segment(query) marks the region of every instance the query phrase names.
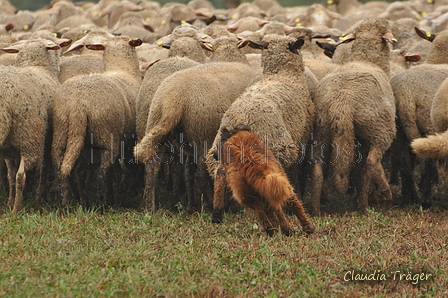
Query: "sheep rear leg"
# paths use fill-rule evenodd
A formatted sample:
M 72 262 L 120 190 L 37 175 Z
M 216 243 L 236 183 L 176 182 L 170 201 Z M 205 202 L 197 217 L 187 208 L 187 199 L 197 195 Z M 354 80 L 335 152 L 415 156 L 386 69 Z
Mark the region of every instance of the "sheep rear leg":
M 431 204 L 432 189 L 434 184 L 438 182 L 438 173 L 436 163 L 434 159 L 426 158 L 424 160 L 424 168 L 422 172 L 422 176 L 421 181 L 419 186 L 422 192 L 422 196 L 423 198 L 421 204 L 424 208 L 430 208 Z
M 357 200 L 357 206 L 360 212 L 365 212 L 368 206 L 368 195 L 372 178 L 372 173 L 374 176 L 379 174 L 376 172 L 381 166 L 382 151 L 378 148 L 372 146 L 369 151 L 365 165 L 361 175 L 361 185 Z
M 311 190 L 304 192 L 307 194 L 309 193 L 310 198 L 309 200 L 311 203 L 311 214 L 315 216 L 320 216 L 321 212 L 320 207 L 320 202 L 323 184 L 323 167 L 322 163 L 318 162 L 319 163 L 315 163 L 312 171 L 311 182 L 310 184 Z
M 156 194 L 155 187 L 157 182 L 158 176 L 158 172 L 160 168 L 160 163 L 154 161 L 148 162 L 150 163 L 145 163 L 145 185 L 144 192 L 142 200 L 143 206 L 146 211 L 153 213 L 156 211 L 156 205 L 155 198 Z
M 22 157 L 20 161 L 19 167 L 16 176 L 16 186 L 15 199 L 13 208 L 12 213 L 16 214 L 22 209 L 23 191 L 25 186 L 26 178 L 25 164 L 26 162 L 24 157 Z
M 214 185 L 213 207 L 212 223 L 220 223 L 222 222 L 224 206 L 225 202 L 225 189 L 226 185 L 225 181 L 225 177 L 222 173 L 218 173 L 217 179 L 215 180 Z
M 111 166 L 113 160 L 116 160 L 117 154 L 113 154 L 114 152 L 118 152 L 118 150 L 108 151 L 110 150 L 104 150 L 101 154 L 101 160 L 100 167 L 97 178 L 97 191 L 100 204 L 101 205 L 100 210 L 103 212 L 108 205 L 113 201 L 108 196 L 108 181 L 110 178 L 110 174 L 109 176 Z M 117 147 L 113 149 L 118 149 Z
M 5 159 L 5 161 L 7 168 L 7 172 L 9 187 L 9 193 L 8 206 L 12 209 L 15 201 L 16 187 L 16 174 L 18 170 L 18 166 L 16 160 L 9 159 Z
M 411 159 L 411 154 L 410 149 L 405 149 L 400 151 L 400 158 L 399 160 L 400 164 L 399 168 L 401 177 L 401 194 L 403 202 L 410 204 L 417 203 L 421 201 L 419 193 L 418 193 L 414 176 L 414 168 L 413 163 Z

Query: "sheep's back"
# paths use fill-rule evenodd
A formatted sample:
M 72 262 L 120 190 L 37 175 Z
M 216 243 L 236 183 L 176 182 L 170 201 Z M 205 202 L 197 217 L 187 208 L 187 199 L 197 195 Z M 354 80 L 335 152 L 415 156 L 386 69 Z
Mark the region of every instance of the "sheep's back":
M 398 74 L 391 79 L 391 83 L 395 98 L 398 116 L 408 138 L 411 140 L 425 135 L 434 133 L 433 127 L 430 121 L 430 111 L 434 97 L 439 87 L 448 76 L 448 65 L 423 64 L 404 71 Z M 419 131 L 415 131 L 414 126 L 418 127 Z
M 11 145 L 20 151 L 23 156 L 29 160 L 29 167 L 43 155 L 45 137 L 48 126 L 49 116 L 51 109 L 52 98 L 57 85 L 56 82 L 43 75 L 37 70 L 29 67 L 25 68 L 11 67 L 0 67 L 0 104 L 2 133 L 4 134 L 0 139 L 3 145 L 7 144 Z M 11 120 L 8 129 L 6 126 L 5 117 Z
M 200 65 L 200 63 L 188 58 L 183 58 L 173 57 L 156 63 L 147 70 L 139 91 L 136 102 L 136 114 L 137 134 L 139 141 L 144 136 L 149 112 L 152 100 L 155 93 L 162 81 L 175 72 Z
M 395 134 L 395 108 L 393 95 L 388 78 L 382 70 L 377 67 L 368 67 L 363 63 L 357 63 L 353 62 L 341 67 L 336 71 L 323 78 L 318 87 L 315 98 L 316 111 L 317 115 L 317 126 L 324 128 L 323 134 L 327 134 L 326 139 L 330 138 L 334 125 L 339 125 L 340 115 L 343 114 L 345 119 L 352 122 L 354 126 L 356 135 L 371 143 L 375 143 L 385 150 L 390 146 Z
M 62 122 L 67 121 L 69 114 L 80 111 L 85 111 L 85 116 L 88 120 L 88 133 L 92 133 L 96 144 L 100 143 L 100 138 L 106 134 L 110 143 L 110 135 L 107 133 L 113 133 L 114 136 L 121 137 L 126 131 L 125 123 L 128 123 L 131 112 L 124 93 L 113 81 L 106 77 L 99 75 L 91 75 L 89 76 L 77 76 L 70 79 L 65 82 L 59 87 L 55 94 L 54 103 L 54 112 L 56 119 L 55 124 Z M 68 123 L 62 123 L 62 125 L 68 125 Z
M 201 146 L 205 140 L 210 144 L 218 128 L 222 116 L 227 109 L 236 98 L 244 91 L 246 87 L 252 84 L 260 78 L 259 74 L 254 69 L 247 65 L 228 62 L 230 63 L 213 63 L 199 66 L 176 72 L 164 80 L 160 85 L 155 94 L 152 102 L 148 119 L 148 127 L 152 127 L 160 118 L 163 113 L 170 113 L 169 109 L 183 110 L 180 122 L 184 130 L 187 139 Z

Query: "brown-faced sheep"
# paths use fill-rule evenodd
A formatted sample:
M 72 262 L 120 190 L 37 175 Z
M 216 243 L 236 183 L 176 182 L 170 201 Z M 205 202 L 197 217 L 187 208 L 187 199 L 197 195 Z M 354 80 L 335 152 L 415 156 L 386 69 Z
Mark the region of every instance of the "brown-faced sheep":
M 103 56 L 105 67 L 105 73 L 80 76 L 76 76 L 64 82 L 57 90 L 54 101 L 52 157 L 59 182 L 60 192 L 62 196 L 62 205 L 66 205 L 67 194 L 68 190 L 67 180 L 87 141 L 90 141 L 90 150 L 99 149 L 100 161 L 100 171 L 98 175 L 98 192 L 101 204 L 106 205 L 106 176 L 111 165 L 118 158 L 120 147 L 120 138 L 125 135 L 129 136 L 135 129 L 135 102 L 141 81 L 140 72 L 135 47 L 143 43 L 138 39 L 131 39 L 124 37 L 114 37 L 109 39 L 104 43 L 94 43 L 86 45 L 89 49 L 98 50 L 104 50 Z
M 402 143 L 397 146 L 403 157 L 400 163 L 402 176 L 402 196 L 412 202 L 421 202 L 425 204 L 429 204 L 432 191 L 432 186 L 437 180 L 437 169 L 433 160 L 429 159 L 422 161 L 424 167 L 419 186 L 422 192 L 422 198 L 419 197 L 415 184 L 413 176 L 408 174 L 413 172 L 413 168 L 411 163 L 407 162 L 411 157 L 407 156 L 410 152 L 409 144 L 415 139 L 423 137 L 430 134 L 434 134 L 434 128 L 430 119 L 430 112 L 433 99 L 439 87 L 448 76 L 448 64 L 446 44 L 448 36 L 448 30 L 435 35 L 416 28 L 417 33 L 422 37 L 432 42 L 432 47 L 425 64 L 418 65 L 398 74 L 390 79 L 396 102 L 399 130 L 403 130 L 404 139 L 399 139 Z
M 377 185 L 383 200 L 392 200 L 392 194 L 381 164 L 383 153 L 389 148 L 395 135 L 395 108 L 393 95 L 389 80 L 389 48 L 386 42 L 392 42 L 392 38 L 387 21 L 379 18 L 369 18 L 361 23 L 347 41 L 353 40 L 351 51 L 351 58 L 352 62 L 342 66 L 321 80 L 318 86 L 315 99 L 317 118 L 316 122 L 315 139 L 317 143 L 316 152 L 321 155 L 316 159 L 313 171 L 311 196 L 312 212 L 320 215 L 320 199 L 324 174 L 323 168 L 324 164 L 328 164 L 332 183 L 338 194 L 345 195 L 350 185 L 351 170 L 356 161 L 355 142 L 360 142 L 362 151 L 368 154 L 361 157 L 362 167 L 360 186 L 357 192 L 357 207 L 363 211 L 368 205 L 368 194 L 371 178 Z
M 7 161 L 10 194 L 8 204 L 13 207 L 12 212 L 17 213 L 22 207 L 23 193 L 27 172 L 37 165 L 42 168 L 45 148 L 45 140 L 48 127 L 53 95 L 58 85 L 58 66 L 57 55 L 50 54 L 50 50 L 59 50 L 60 46 L 48 40 L 34 39 L 16 44 L 0 50 L 11 53 L 19 52 L 15 66 L 0 66 L 0 82 L 2 91 L 0 95 L 1 131 L 0 146 L 2 155 Z
M 308 219 L 304 209 L 294 190 L 285 172 L 272 152 L 260 137 L 251 132 L 248 126 L 241 124 L 229 131 L 224 126 L 221 130 L 221 152 L 215 156 L 221 155 L 220 169 L 225 177 L 226 183 L 232 191 L 233 197 L 239 204 L 256 212 L 265 231 L 272 236 L 276 228 L 280 228 L 283 234 L 289 236 L 291 232 L 291 227 L 283 211 L 284 206 L 289 205 L 299 219 L 304 231 L 309 234 L 314 232 L 314 226 Z
M 312 132 L 315 114 L 314 106 L 306 82 L 304 73 L 305 69 L 299 49 L 304 43 L 303 39 L 296 39 L 289 37 L 284 37 L 272 41 L 267 44 L 254 46 L 265 47 L 262 55 L 263 79 L 247 89 L 228 109 L 222 117 L 220 127 L 233 127 L 241 123 L 249 125 L 254 133 L 266 139 L 267 145 L 277 158 L 287 170 L 297 166 L 304 157 L 304 149 Z M 221 222 L 224 205 L 223 189 L 225 188 L 224 181 L 218 174 L 218 165 L 213 162 L 212 154 L 216 151 L 221 141 L 221 132 L 218 131 L 207 157 L 209 174 L 215 179 L 215 191 L 213 205 L 213 222 Z
M 183 154 L 194 155 L 192 164 L 198 164 L 198 169 L 195 176 L 204 176 L 205 166 L 202 161 L 204 152 L 208 150 L 206 146 L 212 142 L 215 133 L 219 126 L 220 118 L 227 108 L 245 89 L 259 78 L 259 74 L 250 65 L 234 62 L 216 62 L 176 72 L 161 83 L 154 95 L 149 112 L 145 136 L 135 148 L 134 154 L 141 161 L 155 163 L 155 166 L 160 166 L 158 161 L 153 160 L 159 143 L 165 140 L 167 135 L 177 127 L 181 127 L 182 135 L 186 138 L 180 141 L 185 143 L 181 145 L 180 158 L 184 158 Z M 197 208 L 199 204 L 193 203 L 190 199 L 188 209 Z M 151 199 L 151 208 L 154 208 L 154 199 Z M 195 153 L 187 152 L 191 150 Z

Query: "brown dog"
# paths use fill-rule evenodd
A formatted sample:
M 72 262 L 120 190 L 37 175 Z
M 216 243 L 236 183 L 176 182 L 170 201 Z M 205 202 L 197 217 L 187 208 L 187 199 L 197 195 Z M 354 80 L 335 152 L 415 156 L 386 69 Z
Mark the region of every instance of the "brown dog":
M 251 132 L 249 127 L 244 124 L 240 124 L 230 131 L 225 128 L 221 129 L 222 137 L 221 155 L 220 162 L 222 172 L 235 200 L 244 207 L 254 210 L 257 214 L 263 227 L 270 236 L 278 226 L 285 235 L 290 235 L 291 227 L 283 211 L 283 206 L 287 205 L 298 218 L 304 231 L 309 234 L 314 231 L 314 226 L 308 219 L 301 202 L 299 200 L 283 169 L 267 146 L 259 137 Z M 217 151 L 214 156 L 218 160 Z M 219 192 L 224 190 L 214 189 Z

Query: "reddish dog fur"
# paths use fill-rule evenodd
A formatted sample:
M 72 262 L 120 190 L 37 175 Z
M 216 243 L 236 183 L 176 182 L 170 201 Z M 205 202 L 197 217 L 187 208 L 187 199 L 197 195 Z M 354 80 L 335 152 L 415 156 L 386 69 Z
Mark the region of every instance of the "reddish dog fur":
M 231 132 L 224 128 L 222 132 L 221 169 L 225 176 L 225 181 L 231 190 L 234 198 L 238 203 L 247 208 L 254 210 L 257 214 L 263 227 L 269 235 L 272 235 L 276 228 L 280 227 L 281 231 L 286 235 L 290 235 L 291 227 L 283 211 L 283 208 L 286 204 L 298 218 L 301 223 L 303 230 L 308 234 L 314 232 L 314 227 L 309 221 L 304 209 L 287 177 L 285 172 L 272 153 L 259 137 L 251 132 L 247 125 L 239 124 Z M 217 187 L 214 192 L 222 192 L 221 187 Z M 224 182 L 223 178 L 220 182 Z

